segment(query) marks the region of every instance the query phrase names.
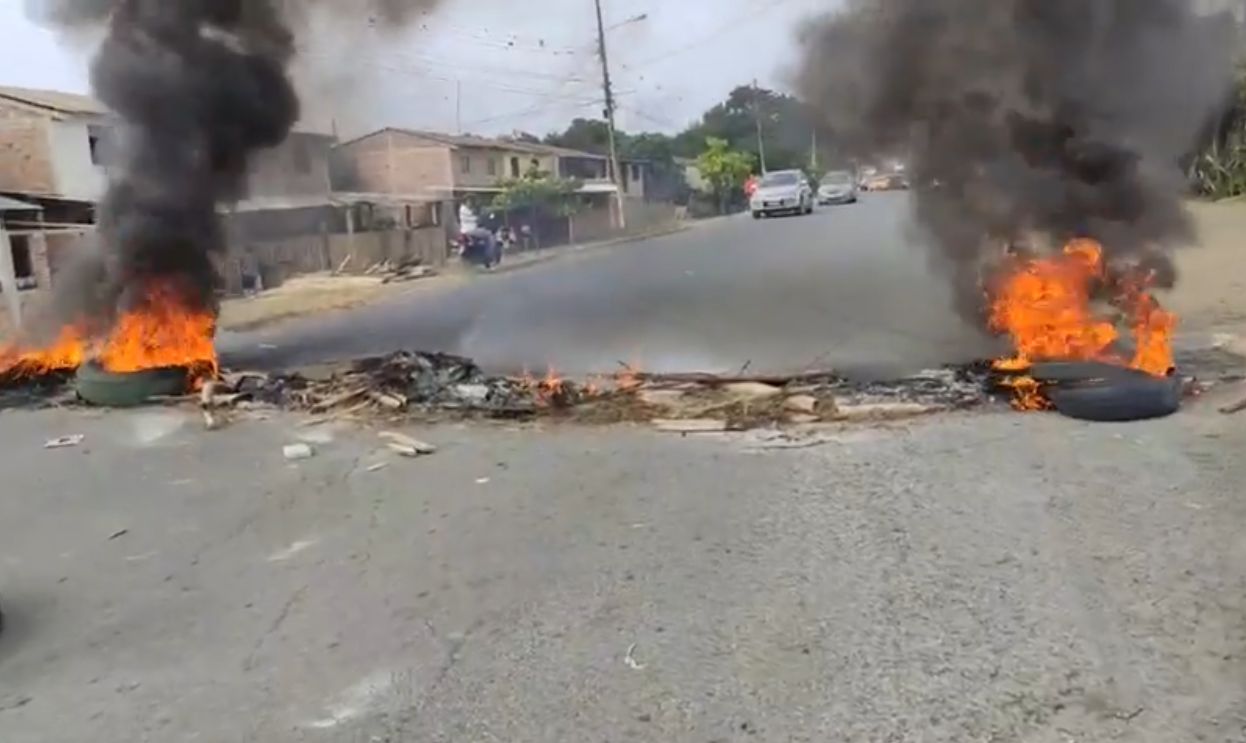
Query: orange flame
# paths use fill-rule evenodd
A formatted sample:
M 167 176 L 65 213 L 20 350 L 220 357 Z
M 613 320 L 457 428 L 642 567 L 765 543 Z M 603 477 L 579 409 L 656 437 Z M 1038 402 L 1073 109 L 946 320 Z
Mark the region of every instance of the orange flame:
M 566 392 L 566 381 L 551 365 L 547 370 L 545 376 L 539 379 L 534 376 L 525 368 L 517 380 L 524 388 L 535 393 L 536 403 L 542 407 L 548 407 L 557 404 L 562 395 Z
M 0 349 L 0 378 L 31 379 L 54 373 L 75 370 L 85 359 L 87 346 L 83 332 L 77 326 L 67 326 L 62 329 L 54 342 L 42 349 L 32 349 L 17 345 Z
M 629 392 L 634 391 L 643 386 L 643 379 L 639 366 L 628 364 L 624 364 L 619 372 L 616 373 L 614 381 L 617 389 L 622 392 Z
M 1015 351 L 1011 357 L 998 360 L 994 366 L 1001 371 L 1023 372 L 1036 362 L 1055 360 L 1096 361 L 1127 365 L 1161 377 L 1173 367 L 1171 341 L 1177 322 L 1176 316 L 1162 309 L 1150 292 L 1151 275 L 1126 274 L 1111 285 L 1105 269 L 1102 244 L 1090 239 L 1077 239 L 1070 242 L 1059 255 L 1041 259 L 1015 258 L 989 292 L 991 301 L 989 328 L 1011 337 Z M 1117 293 L 1111 303 L 1123 311 L 1137 349 L 1132 361 L 1122 357 L 1113 349 L 1121 334 L 1115 323 L 1102 315 L 1093 304 L 1094 295 L 1105 287 Z M 1023 410 L 1042 410 L 1050 406 L 1036 380 L 1022 375 L 1004 382 L 1014 390 L 1014 406 Z
M 93 357 L 108 371 L 122 373 L 165 367 L 187 367 L 195 381 L 214 375 L 218 369 L 214 345 L 215 317 L 210 311 L 190 308 L 171 284 L 154 284 L 134 309 L 124 312 L 104 339 L 91 339 L 79 324 L 64 327 L 54 342 L 42 348 L 31 348 L 19 345 L 0 349 L 0 376 L 12 379 L 30 379 L 56 372 L 71 371 Z
M 172 367 L 185 367 L 197 374 L 214 375 L 217 370 L 217 359 L 214 344 L 216 321 L 212 312 L 190 309 L 171 285 L 154 285 L 136 309 L 122 315 L 98 353 L 99 362 L 108 371 L 126 373 L 155 368 Z

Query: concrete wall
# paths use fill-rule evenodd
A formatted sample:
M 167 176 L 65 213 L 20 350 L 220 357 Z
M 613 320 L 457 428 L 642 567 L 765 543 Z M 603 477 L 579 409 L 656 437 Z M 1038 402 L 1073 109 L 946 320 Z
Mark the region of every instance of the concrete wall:
M 573 240 L 578 243 L 590 242 L 622 235 L 642 233 L 672 225 L 678 220 L 678 211 L 674 204 L 666 203 L 648 202 L 635 198 L 624 198 L 624 205 L 627 227 L 622 231 L 616 229 L 613 222 L 613 204 L 604 201 L 573 216 Z
M 335 151 L 337 179 L 334 185 L 336 190 L 411 196 L 425 194 L 438 189 L 449 189 L 453 183 L 451 148 L 399 132 L 383 132 L 376 135 L 341 146 Z
M 335 269 L 349 259 L 343 272 L 361 274 L 373 265 L 387 261 L 395 265 L 417 258 L 423 265 L 444 266 L 448 256 L 448 242 L 445 228 L 431 227 L 412 230 L 393 230 L 381 232 L 364 232 L 353 235 L 330 235 L 330 260 Z
M 270 288 L 291 277 L 303 274 L 336 270 L 350 256 L 344 272 L 361 274 L 376 264 L 388 261 L 395 265 L 418 257 L 426 265 L 443 266 L 448 258 L 447 232 L 444 227 L 427 227 L 413 230 L 396 230 L 357 233 L 353 236 L 344 234 L 314 235 L 264 242 L 250 242 L 232 249 L 222 271 L 226 291 L 233 294 L 242 291 L 242 272 L 259 270 Z
M 82 201 L 97 201 L 104 193 L 107 179 L 105 168 L 93 162 L 90 143 L 91 134 L 89 121 L 82 119 L 49 122 L 48 130 L 56 193 L 70 199 Z
M 95 238 L 94 231 L 86 230 L 79 233 L 61 231 L 46 233 L 46 252 L 50 284 L 54 285 L 59 274 L 66 270 L 76 258 L 92 248 Z
M 624 207 L 628 232 L 643 232 L 668 226 L 677 221 L 677 209 L 674 204 L 663 202 L 650 202 L 637 198 L 624 198 Z
M 326 137 L 302 133 L 295 133 L 279 146 L 259 152 L 252 161 L 247 184 L 247 199 L 254 199 L 311 196 L 328 196 L 330 192 L 329 162 L 332 140 Z
M 55 194 L 57 185 L 56 175 L 51 154 L 50 120 L 43 118 L 0 117 L 0 190 L 36 194 Z

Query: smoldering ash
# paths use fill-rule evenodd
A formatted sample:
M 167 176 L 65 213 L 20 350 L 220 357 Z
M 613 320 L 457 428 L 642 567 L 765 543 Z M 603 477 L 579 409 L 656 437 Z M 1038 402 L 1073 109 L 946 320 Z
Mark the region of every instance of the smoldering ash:
M 1057 246 L 1074 237 L 1092 237 L 1104 243 L 1109 260 L 1150 264 L 1162 284 L 1175 280 L 1169 250 L 1191 238 L 1191 225 L 1181 205 L 1182 164 L 1229 89 L 1231 65 L 1227 23 L 1194 14 L 1190 0 L 850 0 L 847 10 L 828 15 L 804 30 L 804 56 L 796 79 L 801 93 L 821 113 L 823 124 L 852 157 L 867 162 L 893 157 L 906 160 L 915 189 L 915 219 L 935 248 L 934 266 L 957 284 L 960 308 L 976 319 L 981 317 L 980 267 L 1001 245 L 1038 242 Z
M 430 0 L 50 0 L 31 5 L 34 16 L 66 28 L 103 27 L 107 32 L 90 69 L 93 93 L 121 119 L 115 148 L 111 148 L 108 190 L 100 205 L 99 230 L 103 260 L 83 277 L 66 282 L 75 312 L 104 320 L 140 301 L 153 282 L 175 287 L 189 306 L 213 310 L 218 276 L 214 263 L 226 246 L 217 208 L 241 197 L 250 158 L 259 150 L 281 144 L 299 118 L 299 102 L 287 70 L 297 48 L 296 33 L 308 13 L 318 11 L 369 15 L 381 29 L 406 21 L 433 5 Z

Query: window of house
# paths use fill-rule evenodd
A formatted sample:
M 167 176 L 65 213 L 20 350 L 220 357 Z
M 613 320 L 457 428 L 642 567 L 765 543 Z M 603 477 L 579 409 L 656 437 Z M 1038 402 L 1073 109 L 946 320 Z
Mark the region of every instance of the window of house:
M 418 204 L 408 204 L 404 206 L 405 216 L 405 227 L 409 229 L 417 229 L 432 226 L 439 226 L 440 221 L 439 214 L 439 205 L 435 203 L 420 203 Z
M 489 157 L 487 160 L 487 169 L 488 175 L 492 176 L 496 176 L 498 173 L 498 166 L 497 159 L 493 157 Z
M 15 275 L 19 289 L 31 289 L 36 287 L 37 283 L 34 270 L 33 258 L 30 249 L 29 236 L 23 235 L 10 235 L 10 246 Z
M 520 161 L 518 157 L 512 157 L 510 161 L 511 175 L 512 178 L 518 178 L 521 176 Z
M 105 131 L 102 127 L 90 126 L 88 129 L 88 140 L 91 162 L 95 165 L 100 166 L 104 165 L 104 156 L 102 151 L 103 147 L 102 143 L 105 135 Z
M 641 166 L 637 164 L 631 164 L 632 177 L 631 175 L 633 181 L 640 181 L 642 178 Z
M 471 156 L 465 154 L 460 156 L 460 169 L 463 174 L 471 174 Z
M 292 140 L 293 154 L 293 165 L 296 171 L 301 174 L 309 174 L 312 170 L 312 161 L 310 147 L 306 138 L 301 137 L 297 137 Z

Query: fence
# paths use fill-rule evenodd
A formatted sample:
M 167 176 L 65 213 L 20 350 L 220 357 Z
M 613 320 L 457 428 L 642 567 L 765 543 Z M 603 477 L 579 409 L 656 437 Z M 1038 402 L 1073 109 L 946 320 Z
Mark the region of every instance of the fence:
M 280 240 L 245 243 L 232 251 L 223 272 L 226 290 L 233 294 L 244 289 L 244 274 L 258 274 L 266 288 L 274 288 L 293 275 L 340 270 L 347 273 L 363 273 L 375 265 L 388 262 L 395 265 L 415 259 L 426 265 L 442 266 L 448 258 L 448 236 L 444 227 L 433 226 L 409 230 L 400 229 L 339 234 L 308 235 Z
M 624 200 L 624 209 L 626 220 L 626 231 L 615 228 L 613 216 L 613 205 L 599 206 L 576 214 L 572 219 L 572 241 L 577 242 L 590 242 L 628 234 L 634 234 L 647 232 L 674 224 L 677 220 L 677 208 L 673 203 L 651 202 L 628 198 Z

